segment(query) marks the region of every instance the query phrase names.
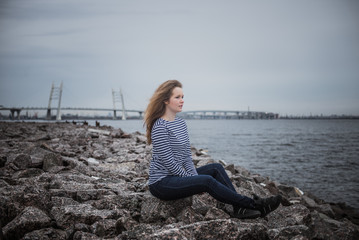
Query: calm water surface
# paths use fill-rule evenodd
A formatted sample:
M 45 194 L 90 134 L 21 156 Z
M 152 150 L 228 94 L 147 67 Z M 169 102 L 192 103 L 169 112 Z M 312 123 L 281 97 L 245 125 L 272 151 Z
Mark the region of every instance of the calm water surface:
M 207 149 L 212 158 L 242 166 L 254 173 L 269 177 L 273 180 L 286 184 L 298 187 L 304 191 L 308 191 L 325 200 L 335 202 L 345 202 L 352 206 L 359 208 L 359 120 L 353 120 L 187 120 L 191 144 L 197 148 Z M 131 120 L 127 121 L 101 121 L 101 125 L 109 125 L 120 128 L 127 132 L 139 131 L 144 133 L 143 122 L 139 120 Z

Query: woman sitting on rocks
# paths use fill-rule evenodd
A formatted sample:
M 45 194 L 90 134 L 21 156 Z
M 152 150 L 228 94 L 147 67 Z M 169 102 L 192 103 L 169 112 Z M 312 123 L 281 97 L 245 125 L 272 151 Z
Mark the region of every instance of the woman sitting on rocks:
M 152 155 L 149 172 L 149 189 L 152 195 L 162 200 L 175 200 L 206 192 L 219 201 L 233 206 L 233 212 L 230 216 L 243 219 L 250 218 L 264 217 L 279 206 L 281 199 L 280 195 L 264 199 L 254 196 L 254 199 L 238 194 L 221 164 L 209 164 L 196 169 L 193 164 L 189 140 L 186 123 L 183 119 L 176 117 L 176 113 L 181 112 L 184 102 L 183 97 L 182 84 L 176 80 L 170 80 L 161 84 L 157 89 L 153 95 L 146 110 L 145 117 L 146 133 L 148 144 L 153 144 Z

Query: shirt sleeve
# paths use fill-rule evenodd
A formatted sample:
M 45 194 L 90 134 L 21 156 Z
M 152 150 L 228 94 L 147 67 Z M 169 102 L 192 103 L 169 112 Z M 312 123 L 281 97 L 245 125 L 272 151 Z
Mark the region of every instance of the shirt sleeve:
M 192 156 L 192 154 L 188 135 L 187 133 L 187 137 L 188 141 L 187 143 L 188 145 L 186 150 L 187 152 L 187 156 L 186 160 L 183 165 L 187 172 L 192 176 L 198 175 L 198 174 L 195 167 L 193 163 Z
M 187 158 L 187 160 L 183 163 L 185 164 L 183 164 L 186 171 L 190 176 L 194 176 L 198 175 L 198 174 L 195 168 L 193 163 L 192 158 Z
M 191 176 L 191 174 L 187 173 L 181 165 L 174 159 L 172 150 L 170 146 L 169 134 L 168 133 L 164 126 L 160 125 L 157 125 L 153 130 L 151 134 L 152 136 L 152 140 L 153 148 L 157 150 L 156 151 L 158 154 L 164 165 L 172 175 L 179 176 Z

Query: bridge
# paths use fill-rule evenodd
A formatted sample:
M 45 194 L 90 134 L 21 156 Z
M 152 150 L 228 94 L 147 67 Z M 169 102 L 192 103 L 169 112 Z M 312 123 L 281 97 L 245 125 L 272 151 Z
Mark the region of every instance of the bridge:
M 195 111 L 185 111 L 177 114 L 178 116 L 186 119 L 275 119 L 279 118 L 279 115 L 275 113 L 262 112 L 256 111 L 242 111 L 220 110 L 197 110 Z M 37 107 L 0 107 L 0 111 L 11 111 L 11 119 L 16 119 L 20 120 L 20 115 L 21 111 L 47 111 L 48 113 L 54 110 L 58 110 L 57 108 Z M 122 109 L 104 108 L 76 107 L 63 107 L 59 109 L 62 111 L 91 111 L 114 112 L 115 117 L 115 111 L 119 111 Z M 137 113 L 140 119 L 142 118 L 144 111 L 142 110 L 136 110 L 126 109 L 126 113 Z M 48 121 L 52 119 L 47 117 Z M 116 117 L 112 119 L 117 119 Z
M 11 115 L 11 119 L 16 119 L 20 120 L 20 115 L 21 111 L 36 111 L 43 110 L 48 112 L 46 113 L 50 112 L 50 116 L 49 118 L 49 114 L 47 114 L 47 120 L 51 120 L 51 111 L 54 110 L 59 110 L 58 108 L 37 107 L 0 107 L 0 111 L 10 111 Z M 63 107 L 59 109 L 61 110 L 59 111 L 66 111 L 64 110 L 71 111 L 93 111 L 114 112 L 114 116 L 116 116 L 116 111 L 121 111 L 121 109 L 105 108 L 100 108 L 80 107 Z M 130 112 L 139 114 L 139 118 L 140 116 L 141 118 L 144 111 L 140 110 L 134 110 L 126 109 L 126 113 Z M 56 120 L 60 120 L 62 119 L 58 119 Z M 15 115 L 16 112 L 16 117 Z
M 128 112 L 138 113 L 140 118 L 142 118 L 143 110 L 133 110 L 125 109 L 124 100 L 123 96 L 122 91 L 116 91 L 112 89 L 113 108 L 101 108 L 79 107 L 61 107 L 61 101 L 63 84 L 61 82 L 60 86 L 56 87 L 52 84 L 49 101 L 48 103 L 48 107 L 5 107 L 0 105 L 0 111 L 10 111 L 10 119 L 16 119 L 20 120 L 20 115 L 21 111 L 33 111 L 42 110 L 47 111 L 46 117 L 47 121 L 52 119 L 51 112 L 53 110 L 57 110 L 56 120 L 61 120 L 61 111 L 98 111 L 113 112 L 113 119 L 117 119 L 116 115 L 117 111 L 122 111 L 122 120 L 126 120 L 126 116 Z M 207 110 L 187 111 L 179 113 L 178 115 L 184 118 L 189 119 L 275 119 L 279 117 L 279 115 L 274 113 L 261 112 L 251 111 L 237 111 L 215 110 Z M 52 100 L 58 100 L 58 104 L 56 108 L 51 107 Z M 120 101 L 122 109 L 120 109 L 115 105 Z M 14 116 L 16 112 L 17 116 Z
M 194 111 L 185 111 L 178 114 L 180 116 L 187 119 L 275 119 L 279 118 L 279 115 L 275 113 L 255 111 L 241 111 L 221 110 L 198 110 Z

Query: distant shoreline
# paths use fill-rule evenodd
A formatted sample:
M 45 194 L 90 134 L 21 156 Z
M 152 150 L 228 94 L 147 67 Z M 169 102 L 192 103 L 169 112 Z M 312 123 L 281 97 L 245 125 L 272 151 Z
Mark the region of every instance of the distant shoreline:
M 359 120 L 359 116 L 351 116 L 347 115 L 339 116 L 334 115 L 332 116 L 301 116 L 303 117 L 295 116 L 288 116 L 271 119 L 244 118 L 235 118 L 215 117 L 211 117 L 211 116 L 203 118 L 194 118 L 190 117 L 178 116 L 187 120 Z M 78 116 L 74 116 L 70 117 L 62 116 L 62 121 L 76 121 L 80 120 L 82 121 L 87 120 L 96 121 L 107 120 L 122 121 L 121 117 L 114 119 L 111 117 L 94 117 Z M 26 118 L 21 116 L 20 119 L 11 119 L 7 117 L 0 118 L 0 121 L 48 121 L 52 122 L 53 121 L 57 121 L 54 116 L 51 120 L 44 118 Z M 133 116 L 129 116 L 126 120 L 143 120 L 143 118 Z

